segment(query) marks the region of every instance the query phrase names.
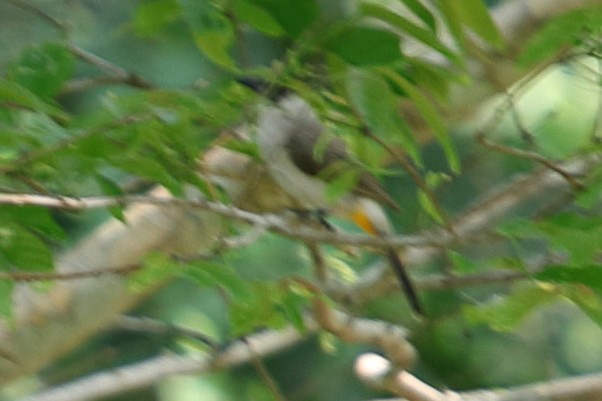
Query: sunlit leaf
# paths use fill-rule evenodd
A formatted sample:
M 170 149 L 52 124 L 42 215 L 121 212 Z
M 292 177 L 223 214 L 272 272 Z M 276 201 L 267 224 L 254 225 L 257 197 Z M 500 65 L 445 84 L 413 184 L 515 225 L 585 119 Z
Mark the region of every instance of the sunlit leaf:
M 549 21 L 529 39 L 518 59 L 520 65 L 527 66 L 545 60 L 555 55 L 568 45 L 573 43 L 593 31 L 599 31 L 602 27 L 602 7 L 596 6 L 590 8 L 580 9 L 569 12 L 553 18 Z
M 234 60 L 230 54 L 231 48 L 234 42 L 235 36 L 233 27 L 221 10 L 216 7 L 213 2 L 206 1 L 186 0 L 178 0 L 183 12 L 184 17 L 190 28 L 193 34 L 194 39 L 197 45 L 210 60 L 221 66 L 231 70 L 236 69 Z
M 338 199 L 345 194 L 355 186 L 359 177 L 359 170 L 353 169 L 347 169 L 342 171 L 337 174 L 335 179 L 329 182 L 326 191 L 326 195 L 329 200 L 333 200 Z
M 444 18 L 448 29 L 450 33 L 460 47 L 464 49 L 466 48 L 466 44 L 464 30 L 460 19 L 453 5 L 457 0 L 439 0 L 438 4 L 439 6 L 439 10 Z
M 155 34 L 159 32 L 166 26 L 175 21 L 179 14 L 179 9 L 177 1 L 173 0 L 155 0 L 140 4 L 136 11 L 133 22 L 135 32 L 140 35 L 145 36 Z
M 453 10 L 453 16 L 449 15 L 447 16 L 457 19 L 470 28 L 475 33 L 491 45 L 497 48 L 501 48 L 504 44 L 504 40 L 492 19 L 490 13 L 483 0 L 464 0 L 460 1 L 452 0 L 441 0 L 447 6 Z

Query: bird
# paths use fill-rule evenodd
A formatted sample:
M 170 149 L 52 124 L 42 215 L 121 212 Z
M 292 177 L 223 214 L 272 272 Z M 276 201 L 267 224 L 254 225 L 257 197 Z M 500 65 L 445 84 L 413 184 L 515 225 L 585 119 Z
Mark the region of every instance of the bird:
M 367 233 L 377 236 L 387 236 L 394 232 L 389 220 L 381 205 L 400 210 L 396 203 L 379 183 L 375 176 L 365 170 L 351 157 L 344 141 L 339 138 L 329 135 L 313 109 L 303 98 L 295 94 L 285 94 L 274 102 L 261 105 L 258 112 L 256 139 L 259 153 L 274 181 L 303 207 L 310 209 L 315 208 L 330 211 L 337 216 L 354 222 Z M 391 247 L 385 247 L 384 251 L 400 286 L 403 290 L 414 313 L 423 317 L 424 312 L 413 284 L 397 252 Z M 355 186 L 346 194 L 334 200 L 328 193 L 328 184 L 345 172 L 357 173 Z
M 201 175 L 208 181 L 224 190 L 235 207 L 254 213 L 278 213 L 285 209 L 289 209 L 298 206 L 295 200 L 274 181 L 264 165 L 248 155 L 229 149 L 221 144 L 217 143 L 202 155 L 199 167 Z

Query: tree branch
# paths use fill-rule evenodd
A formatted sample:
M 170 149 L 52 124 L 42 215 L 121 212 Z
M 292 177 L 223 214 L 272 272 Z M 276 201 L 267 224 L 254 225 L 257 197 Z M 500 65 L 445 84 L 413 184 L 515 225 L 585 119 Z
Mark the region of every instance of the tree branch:
M 217 354 L 203 356 L 196 354 L 192 356 L 171 355 L 161 355 L 148 360 L 113 370 L 96 373 L 61 386 L 47 390 L 26 398 L 20 401 L 91 401 L 123 393 L 128 391 L 153 385 L 161 379 L 175 374 L 198 374 L 235 367 L 248 363 L 257 355 L 266 356 L 279 352 L 301 341 L 305 337 L 291 326 L 280 331 L 266 331 L 236 342 Z M 308 333 L 312 332 L 317 326 L 308 327 Z
M 592 374 L 569 378 L 560 378 L 527 385 L 497 390 L 483 390 L 464 392 L 442 392 L 434 388 L 407 372 L 394 370 L 394 365 L 384 358 L 375 354 L 365 354 L 357 358 L 355 369 L 357 375 L 368 385 L 374 388 L 387 391 L 400 396 L 409 401 L 558 401 L 570 399 L 582 399 L 586 400 L 597 399 L 602 395 L 602 373 L 598 372 Z
M 432 239 L 432 244 L 441 244 L 442 248 L 423 246 L 414 246 L 410 244 L 404 248 L 404 261 L 408 267 L 426 265 L 434 257 L 440 253 L 440 249 L 462 242 L 462 238 L 469 238 L 488 230 L 498 220 L 529 200 L 538 196 L 546 201 L 539 204 L 541 208 L 563 196 L 564 192 L 572 189 L 568 181 L 554 171 L 543 168 L 530 174 L 518 176 L 509 183 L 504 183 L 496 187 L 455 220 L 452 225 L 455 237 L 442 230 L 424 234 L 420 237 Z M 348 287 L 346 291 L 336 295 L 341 298 L 353 303 L 362 304 L 395 288 L 389 276 L 389 269 L 379 268 L 366 270 L 353 286 Z M 561 167 L 570 174 L 576 176 L 585 176 L 602 163 L 602 155 L 594 154 L 563 163 Z
M 232 206 L 200 199 L 191 200 L 168 197 L 160 197 L 139 195 L 116 197 L 98 196 L 77 198 L 61 196 L 49 196 L 29 194 L 0 194 L 0 204 L 18 206 L 37 206 L 55 209 L 78 211 L 138 204 L 196 209 L 209 211 L 222 216 L 251 224 L 259 230 L 267 229 L 298 240 L 341 245 L 370 246 L 379 247 L 388 246 L 397 248 L 412 246 L 440 246 L 444 244 L 425 237 L 412 237 L 408 236 L 400 237 L 377 237 L 359 234 L 354 234 L 317 229 L 304 225 L 292 224 L 292 220 L 277 215 L 252 213 Z
M 343 341 L 378 346 L 395 364 L 400 369 L 405 369 L 410 367 L 416 358 L 416 352 L 414 348 L 407 339 L 409 335 L 408 331 L 404 328 L 391 323 L 377 320 L 353 317 L 343 312 L 334 310 L 328 307 L 324 301 L 317 298 L 314 302 L 314 316 L 318 324 L 324 329 L 332 333 Z

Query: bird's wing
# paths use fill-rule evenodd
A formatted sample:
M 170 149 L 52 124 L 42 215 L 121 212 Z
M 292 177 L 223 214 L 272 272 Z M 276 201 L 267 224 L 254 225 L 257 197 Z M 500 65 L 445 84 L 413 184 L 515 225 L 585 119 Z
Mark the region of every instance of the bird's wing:
M 290 131 L 284 145 L 292 161 L 300 171 L 311 176 L 316 176 L 327 182 L 331 182 L 350 170 L 358 172 L 358 181 L 352 192 L 357 195 L 371 199 L 399 211 L 399 208 L 373 175 L 367 172 L 358 164 L 352 161 L 346 147 L 345 142 L 326 133 L 323 125 L 310 105 L 297 95 L 283 99 L 280 103 L 282 112 L 290 121 L 289 127 Z
M 399 210 L 398 206 L 372 174 L 361 170 L 360 166 L 352 162 L 346 148 L 346 144 L 341 140 L 324 133 L 324 129 L 321 123 L 314 119 L 302 119 L 293 124 L 294 130 L 289 136 L 285 146 L 294 164 L 307 175 L 316 176 L 327 182 L 335 181 L 342 173 L 353 169 L 358 171 L 359 176 L 356 186 L 351 190 L 354 194 L 372 199 L 395 210 Z

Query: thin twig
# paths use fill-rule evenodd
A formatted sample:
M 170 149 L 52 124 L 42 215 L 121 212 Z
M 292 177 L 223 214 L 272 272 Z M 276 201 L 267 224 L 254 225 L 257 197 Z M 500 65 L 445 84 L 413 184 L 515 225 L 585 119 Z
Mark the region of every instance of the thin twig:
M 162 378 L 178 374 L 200 374 L 227 368 L 239 366 L 248 363 L 257 354 L 265 357 L 283 350 L 301 341 L 304 337 L 294 327 L 290 326 L 280 331 L 266 331 L 247 337 L 246 341 L 238 341 L 217 354 L 203 356 L 198 354 L 190 356 L 172 355 L 163 355 L 130 365 L 107 371 L 96 373 L 57 387 L 51 388 L 21 400 L 22 401 L 90 401 L 105 398 L 132 390 L 152 385 Z M 316 329 L 316 325 L 308 322 L 306 335 L 313 333 Z M 249 343 L 253 350 L 249 350 Z
M 196 330 L 181 326 L 172 323 L 159 321 L 154 319 L 143 317 L 125 316 L 121 316 L 113 325 L 111 328 L 136 332 L 152 333 L 153 334 L 177 336 L 188 338 L 199 341 L 213 348 L 217 348 L 218 344 L 206 335 Z
M 349 126 L 353 128 L 358 128 L 362 130 L 363 135 L 369 138 L 383 148 L 389 155 L 393 157 L 396 162 L 408 173 L 416 184 L 425 194 L 443 220 L 447 229 L 451 231 L 451 226 L 449 226 L 449 218 L 432 190 L 424 180 L 415 167 L 409 160 L 401 155 L 388 144 L 379 137 L 375 135 L 365 126 L 358 127 L 343 119 L 330 117 L 330 119 Z M 362 120 L 358 113 L 352 109 L 357 119 L 360 121 Z
M 61 196 L 54 197 L 30 194 L 0 194 L 0 205 L 29 206 L 37 206 L 49 208 L 76 211 L 87 210 L 134 204 L 149 204 L 170 207 L 186 207 L 211 211 L 222 216 L 235 219 L 297 239 L 324 243 L 379 247 L 390 246 L 396 248 L 401 248 L 411 246 L 424 246 L 428 247 L 441 245 L 435 240 L 425 237 L 396 236 L 380 237 L 319 229 L 298 225 L 291 225 L 289 221 L 279 216 L 271 214 L 262 215 L 249 212 L 232 206 L 200 199 L 196 200 L 191 200 L 167 197 L 159 197 L 139 195 L 134 195 L 118 197 L 100 196 L 76 198 Z
M 407 372 L 396 371 L 394 365 L 384 358 L 374 354 L 365 354 L 358 358 L 356 365 L 356 372 L 361 379 L 373 388 L 388 391 L 403 397 L 409 401 L 557 401 L 580 398 L 590 396 L 586 399 L 599 399 L 602 394 L 602 373 L 598 372 L 576 377 L 554 379 L 526 385 L 495 390 L 481 390 L 462 392 L 440 391 Z
M 328 276 L 327 273 L 327 269 L 324 257 L 317 243 L 313 242 L 306 242 L 306 245 L 311 255 L 314 268 L 315 275 L 318 281 L 318 282 L 322 283 L 326 281 Z
M 513 180 L 492 189 L 486 196 L 476 201 L 474 205 L 456 219 L 454 223 L 454 229 L 460 239 L 476 235 L 493 226 L 495 222 L 518 206 L 544 191 L 552 189 L 557 196 L 561 196 L 569 185 L 566 180 L 553 171 L 543 168 L 530 174 L 518 176 Z M 341 298 L 353 304 L 357 302 L 362 303 L 379 296 L 394 289 L 388 273 L 388 269 L 382 268 L 366 270 L 353 286 L 341 292 Z M 439 253 L 446 247 L 452 246 L 457 243 L 456 237 L 452 237 L 443 232 L 432 233 L 425 236 L 436 240 L 442 247 L 416 247 L 408 245 L 404 254 L 404 259 L 409 268 L 422 265 Z M 563 168 L 573 175 L 585 176 L 602 162 L 602 157 L 596 153 L 577 158 L 572 161 L 563 163 Z M 548 197 L 545 201 L 550 202 L 555 198 Z
M 68 49 L 76 56 L 82 60 L 101 69 L 113 75 L 125 84 L 142 89 L 153 89 L 155 86 L 138 75 L 127 70 L 99 56 L 77 46 L 73 44 L 69 44 Z
M 68 30 L 65 24 L 64 24 L 41 9 L 21 0 L 4 0 L 4 2 L 8 3 L 14 6 L 22 9 L 34 15 L 45 21 L 58 30 L 65 38 L 68 34 Z
M 99 269 L 82 271 L 64 272 L 52 272 L 48 273 L 44 272 L 28 272 L 22 271 L 0 272 L 0 280 L 8 280 L 18 282 L 27 282 L 55 280 L 71 280 L 102 276 L 100 275 L 115 274 L 125 276 L 139 269 L 143 266 L 139 264 L 131 264 L 129 265 L 114 267 L 110 267 Z
M 555 163 L 537 152 L 523 150 L 503 145 L 486 139 L 484 135 L 478 135 L 477 140 L 483 145 L 491 150 L 517 157 L 524 159 L 531 160 L 539 163 L 562 176 L 575 190 L 581 190 L 585 188 L 584 184 L 573 176 L 573 175 L 561 167 L 559 164 Z
M 251 245 L 259 240 L 265 234 L 266 230 L 264 226 L 253 226 L 250 230 L 240 235 L 233 237 L 218 238 L 215 246 L 208 252 L 197 253 L 188 255 L 171 255 L 172 258 L 178 262 L 185 263 L 189 263 L 201 260 L 210 260 L 228 250 L 243 248 Z
M 453 228 L 450 224 L 450 219 L 432 190 L 411 162 L 406 158 L 402 156 L 384 141 L 367 129 L 363 129 L 364 135 L 365 135 L 378 144 L 388 153 L 406 170 L 418 187 L 422 190 L 433 206 L 443 221 L 445 227 L 449 232 L 453 234 Z
M 248 347 L 251 352 L 251 362 L 261 379 L 265 384 L 273 396 L 276 401 L 285 401 L 286 398 L 279 388 L 277 383 L 267 369 L 265 365 L 262 360 L 262 356 L 255 352 L 252 345 L 245 340 L 244 340 Z
M 149 115 L 130 115 L 84 131 L 78 134 L 72 135 L 49 146 L 37 149 L 33 151 L 24 154 L 20 157 L 9 164 L 0 166 L 0 175 L 17 171 L 24 166 L 61 150 L 69 147 L 82 140 L 105 132 L 109 130 L 117 128 L 142 121 L 153 117 Z
M 321 298 L 315 297 L 313 305 L 313 312 L 316 322 L 325 330 L 332 333 L 339 338 L 344 341 L 363 344 L 368 344 L 379 347 L 393 362 L 398 368 L 403 369 L 409 368 L 413 363 L 416 357 L 416 351 L 407 339 L 409 332 L 404 328 L 384 321 L 354 317 L 343 312 L 332 309 Z

